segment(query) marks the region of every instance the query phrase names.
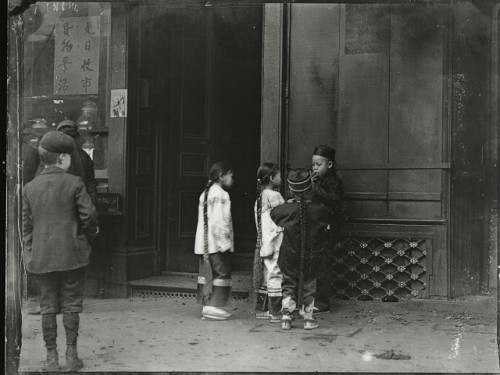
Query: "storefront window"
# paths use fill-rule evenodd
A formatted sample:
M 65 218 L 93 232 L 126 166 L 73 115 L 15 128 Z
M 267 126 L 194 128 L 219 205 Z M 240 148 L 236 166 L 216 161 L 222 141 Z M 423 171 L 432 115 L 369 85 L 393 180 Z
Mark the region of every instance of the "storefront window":
M 67 119 L 77 122 L 80 135 L 79 144 L 94 160 L 96 177 L 105 180 L 107 176 L 107 162 L 106 157 L 108 120 L 110 114 L 105 109 L 109 107 L 108 82 L 109 40 L 111 25 L 111 7 L 107 3 L 59 2 L 40 2 L 32 6 L 24 15 L 24 102 L 23 125 L 24 140 L 27 145 L 36 146 L 39 139 L 47 130 L 55 130 L 60 122 Z

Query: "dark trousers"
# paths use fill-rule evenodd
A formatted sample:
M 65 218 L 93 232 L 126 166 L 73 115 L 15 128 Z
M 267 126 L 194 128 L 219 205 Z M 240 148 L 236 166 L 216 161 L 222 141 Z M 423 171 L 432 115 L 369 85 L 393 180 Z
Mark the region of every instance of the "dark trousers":
M 231 264 L 232 255 L 228 250 L 227 252 L 210 254 L 209 259 L 212 271 L 212 292 L 209 298 L 204 300 L 200 296 L 202 295 L 203 285 L 208 281 L 202 276 L 198 276 L 198 300 L 206 306 L 221 307 L 227 307 L 230 302 L 232 281 Z M 203 260 L 203 256 L 200 256 L 200 270 Z
M 40 292 L 40 302 L 41 314 L 79 313 L 82 312 L 85 284 L 85 268 L 79 268 L 74 270 L 53 272 L 42 274 L 36 274 Z
M 292 313 L 298 303 L 299 287 L 299 280 L 292 277 L 284 273 L 283 272 L 282 291 L 282 310 L 287 310 Z M 311 279 L 307 280 L 304 280 L 303 287 L 303 297 L 302 306 L 298 306 L 299 308 L 303 308 L 303 306 L 309 306 L 310 304 L 314 303 L 316 292 L 316 279 Z

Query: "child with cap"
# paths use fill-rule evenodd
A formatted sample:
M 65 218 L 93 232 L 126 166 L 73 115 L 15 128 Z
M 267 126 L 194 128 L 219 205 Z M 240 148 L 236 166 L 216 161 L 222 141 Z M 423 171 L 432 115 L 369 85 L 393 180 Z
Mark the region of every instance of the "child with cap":
M 332 220 L 330 224 L 330 247 L 333 247 L 342 225 L 346 220 L 342 203 L 344 192 L 344 186 L 342 181 L 338 176 L 334 167 L 335 159 L 335 150 L 327 145 L 319 145 L 315 147 L 312 158 L 313 185 L 312 192 L 312 199 L 323 203 L 330 209 Z M 314 309 L 316 313 L 322 313 L 329 312 L 330 285 L 329 276 L 329 270 L 324 268 L 328 263 L 325 259 L 320 270 L 317 285 L 317 296 Z
M 282 301 L 282 292 L 281 288 L 282 276 L 279 267 L 277 263 L 281 244 L 283 236 L 283 229 L 278 226 L 271 220 L 270 213 L 271 209 L 285 203 L 285 202 L 279 191 L 281 184 L 281 173 L 278 165 L 271 163 L 263 163 L 259 168 L 257 172 L 257 198 L 254 209 L 257 229 L 257 244 L 254 259 L 254 288 L 256 291 L 256 301 L 255 306 L 257 319 L 269 319 L 271 323 L 277 323 L 281 322 L 281 318 L 280 314 Z
M 56 342 L 57 334 L 57 324 L 56 315 L 62 313 L 66 337 L 66 371 L 76 371 L 84 366 L 77 354 L 77 341 L 79 326 L 79 314 L 82 310 L 84 291 L 85 269 L 89 262 L 91 248 L 89 243 L 97 236 L 98 231 L 96 210 L 81 178 L 65 173 L 71 164 L 71 154 L 75 147 L 73 138 L 60 132 L 50 130 L 41 139 L 38 150 L 40 158 L 45 166 L 42 172 L 24 187 L 22 215 L 23 233 L 23 258 L 27 271 L 36 275 L 40 291 L 40 301 L 43 338 L 47 349 L 47 357 L 42 366 L 42 371 L 59 371 L 59 362 Z
M 304 318 L 304 329 L 308 330 L 318 328 L 318 323 L 313 317 L 313 311 L 316 288 L 316 270 L 318 266 L 318 258 L 316 252 L 320 246 L 328 227 L 330 220 L 330 211 L 323 203 L 310 200 L 310 193 L 312 186 L 311 171 L 304 169 L 294 169 L 289 171 L 287 179 L 289 187 L 294 196 L 293 201 L 288 202 L 273 209 L 270 214 L 271 218 L 276 224 L 284 229 L 284 235 L 278 259 L 278 265 L 283 275 L 282 288 L 282 329 L 289 330 L 292 325 L 292 314 L 296 307 L 300 307 L 300 313 Z
M 231 314 L 224 309 L 230 304 L 232 276 L 231 271 L 231 255 L 234 251 L 234 238 L 231 211 L 231 203 L 228 191 L 233 186 L 233 173 L 231 167 L 226 162 L 217 162 L 211 168 L 209 174 L 209 181 L 199 199 L 198 212 L 198 221 L 195 240 L 195 254 L 200 256 L 200 274 L 198 278 L 198 286 L 197 301 L 203 305 L 202 312 L 202 319 L 227 320 Z

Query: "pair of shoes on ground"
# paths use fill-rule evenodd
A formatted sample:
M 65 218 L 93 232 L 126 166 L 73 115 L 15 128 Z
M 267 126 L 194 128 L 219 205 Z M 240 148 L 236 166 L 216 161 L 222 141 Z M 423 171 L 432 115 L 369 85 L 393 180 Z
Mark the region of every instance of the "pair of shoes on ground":
M 62 367 L 59 364 L 59 360 L 58 353 L 56 349 L 47 349 L 47 356 L 46 361 L 42 362 L 41 371 L 44 372 L 57 372 L 61 371 L 68 372 L 75 372 L 79 370 L 84 367 L 83 361 L 78 357 L 76 346 L 68 346 L 66 352 L 66 365 Z
M 202 319 L 221 320 L 227 320 L 231 315 L 232 314 L 228 312 L 221 308 L 212 306 L 204 306 L 202 310 Z
M 272 314 L 268 311 L 264 312 L 262 311 L 258 311 L 257 313 L 256 311 L 255 318 L 257 319 L 264 320 L 268 320 L 272 323 L 280 323 L 281 321 L 281 316 Z
M 289 330 L 292 328 L 292 324 L 293 318 L 291 314 L 283 314 L 282 317 L 281 324 L 281 328 L 284 330 Z M 319 325 L 317 320 L 313 319 L 304 319 L 304 327 L 302 327 L 306 330 L 310 330 L 318 328 Z

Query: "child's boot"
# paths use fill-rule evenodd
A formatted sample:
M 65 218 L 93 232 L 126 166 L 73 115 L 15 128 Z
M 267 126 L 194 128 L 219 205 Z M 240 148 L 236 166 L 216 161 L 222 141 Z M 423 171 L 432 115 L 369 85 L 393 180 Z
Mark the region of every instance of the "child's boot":
M 268 303 L 268 299 L 267 288 L 263 287 L 260 287 L 257 292 L 256 295 L 255 310 L 256 308 L 255 318 L 257 319 L 261 319 L 268 320 L 269 318 Z
M 227 320 L 231 315 L 232 314 L 228 312 L 221 308 L 212 306 L 204 306 L 202 310 L 202 319 L 219 320 Z
M 283 311 L 282 313 L 281 322 L 281 328 L 284 330 L 290 330 L 292 326 L 292 317 L 291 313 L 287 311 Z
M 42 314 L 42 331 L 47 351 L 47 355 L 46 360 L 42 364 L 41 371 L 46 372 L 55 372 L 60 370 L 59 365 L 57 347 L 56 341 L 57 339 L 57 323 L 55 314 Z
M 306 330 L 310 330 L 318 328 L 319 325 L 317 320 L 313 319 L 313 315 L 314 303 L 313 301 L 312 303 L 308 305 L 304 305 L 302 309 L 301 310 L 301 315 L 303 316 L 304 320 L 304 329 Z
M 84 366 L 83 361 L 78 357 L 77 350 L 77 341 L 79 326 L 79 313 L 68 313 L 63 315 L 63 323 L 65 328 L 67 349 L 66 350 L 66 366 L 63 370 L 71 372 L 77 371 Z

